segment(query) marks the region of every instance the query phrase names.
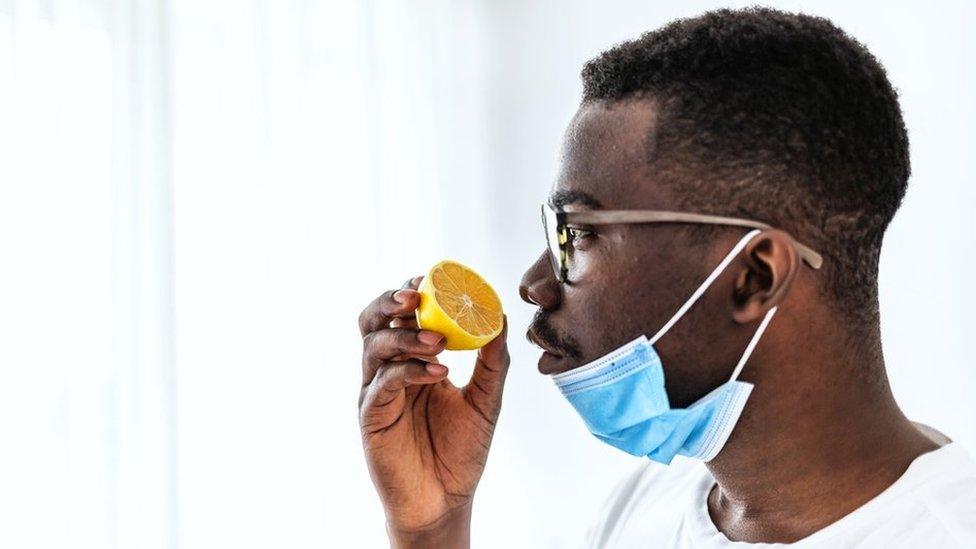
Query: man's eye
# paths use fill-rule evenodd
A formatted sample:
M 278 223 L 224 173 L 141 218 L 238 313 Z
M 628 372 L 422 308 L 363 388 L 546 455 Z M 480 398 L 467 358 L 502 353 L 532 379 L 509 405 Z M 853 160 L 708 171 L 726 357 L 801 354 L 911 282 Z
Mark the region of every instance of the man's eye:
M 575 227 L 567 227 L 567 234 L 571 242 L 576 243 L 592 235 L 590 231 L 583 229 Z

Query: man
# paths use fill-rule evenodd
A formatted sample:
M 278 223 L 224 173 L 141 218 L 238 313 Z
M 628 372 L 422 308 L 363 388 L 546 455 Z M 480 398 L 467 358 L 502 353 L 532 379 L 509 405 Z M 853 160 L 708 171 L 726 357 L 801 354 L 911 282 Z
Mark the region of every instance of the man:
M 614 491 L 587 543 L 601 547 L 748 547 L 755 543 L 794 543 L 798 547 L 976 547 L 976 465 L 962 448 L 934 429 L 911 422 L 901 412 L 888 386 L 880 339 L 877 276 L 883 234 L 903 199 L 909 175 L 908 141 L 897 99 L 882 67 L 865 48 L 824 19 L 763 9 L 714 12 L 674 23 L 603 53 L 583 68 L 584 98 L 566 133 L 557 180 L 543 212 L 549 247 L 523 276 L 520 297 L 539 308 L 527 336 L 545 350 L 539 364 L 582 417 L 589 430 L 608 445 L 648 459 Z M 360 419 L 369 470 L 385 507 L 390 540 L 395 547 L 459 547 L 468 545 L 472 498 L 487 457 L 509 362 L 505 332 L 480 351 L 470 384 L 456 389 L 434 356 L 444 347 L 440 335 L 417 330 L 412 318 L 418 299 L 416 279 L 372 302 L 360 317 L 364 348 Z

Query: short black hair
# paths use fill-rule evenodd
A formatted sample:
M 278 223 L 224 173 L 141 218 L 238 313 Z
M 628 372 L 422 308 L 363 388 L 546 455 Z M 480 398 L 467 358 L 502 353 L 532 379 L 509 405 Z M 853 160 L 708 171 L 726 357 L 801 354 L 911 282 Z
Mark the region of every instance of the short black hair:
M 647 98 L 657 107 L 657 122 L 648 139 L 648 159 L 661 182 L 676 189 L 682 209 L 758 219 L 785 230 L 823 254 L 824 294 L 856 323 L 877 319 L 877 271 L 883 235 L 904 197 L 910 172 L 908 139 L 896 93 L 877 59 L 861 44 L 825 18 L 761 8 L 724 9 L 677 21 L 618 45 L 587 62 L 582 70 L 583 104 Z M 712 234 L 703 226 L 698 234 Z

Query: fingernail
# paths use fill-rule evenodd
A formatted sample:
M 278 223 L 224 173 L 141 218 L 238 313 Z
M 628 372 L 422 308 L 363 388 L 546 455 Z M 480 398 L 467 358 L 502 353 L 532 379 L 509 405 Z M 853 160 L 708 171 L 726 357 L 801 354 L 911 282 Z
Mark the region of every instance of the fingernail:
M 425 368 L 431 374 L 436 375 L 440 375 L 446 372 L 447 368 L 442 364 L 428 363 Z
M 398 290 L 392 296 L 394 300 L 401 304 L 406 303 L 408 294 L 403 290 Z
M 423 343 L 429 345 L 434 345 L 439 343 L 443 340 L 443 336 L 439 333 L 428 331 L 421 331 L 417 338 Z

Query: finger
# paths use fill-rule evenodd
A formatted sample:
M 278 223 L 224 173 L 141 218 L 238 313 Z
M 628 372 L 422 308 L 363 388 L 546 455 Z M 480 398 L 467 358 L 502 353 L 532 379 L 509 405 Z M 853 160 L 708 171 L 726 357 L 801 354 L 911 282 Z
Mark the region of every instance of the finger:
M 420 303 L 420 297 L 418 291 L 411 289 L 401 289 L 399 290 L 390 290 L 380 295 L 361 312 L 359 319 L 359 324 L 362 336 L 377 330 L 388 327 L 393 318 L 414 318 L 416 309 Z
M 446 366 L 439 364 L 427 364 L 417 361 L 406 361 L 402 362 L 389 363 L 381 367 L 371 384 L 362 391 L 360 401 L 360 421 L 362 429 L 368 433 L 389 427 L 402 415 L 405 402 L 405 388 L 412 385 L 423 385 L 437 383 L 447 376 L 448 370 Z
M 475 368 L 468 384 L 464 388 L 465 396 L 474 408 L 490 423 L 494 424 L 497 419 L 500 409 L 504 384 L 510 364 L 510 357 L 507 345 L 507 317 L 503 316 L 503 330 L 498 336 L 478 351 Z
M 410 328 L 417 329 L 418 325 L 415 317 L 409 318 L 394 318 L 391 322 L 390 326 L 394 328 Z M 401 287 L 401 289 L 412 289 L 416 290 L 419 286 L 424 277 L 425 276 L 418 276 L 407 280 Z
M 377 370 L 384 362 L 414 358 L 424 359 L 433 358 L 436 363 L 436 355 L 445 349 L 446 340 L 441 334 L 431 331 L 400 328 L 394 329 L 390 328 L 367 333 L 363 340 L 363 386 L 370 384 Z
M 401 287 L 403 289 L 414 289 L 414 290 L 418 289 L 420 284 L 425 276 L 421 275 L 407 280 Z
M 418 329 L 418 324 L 415 318 L 395 318 L 391 321 L 390 326 L 392 328 L 397 328 Z

